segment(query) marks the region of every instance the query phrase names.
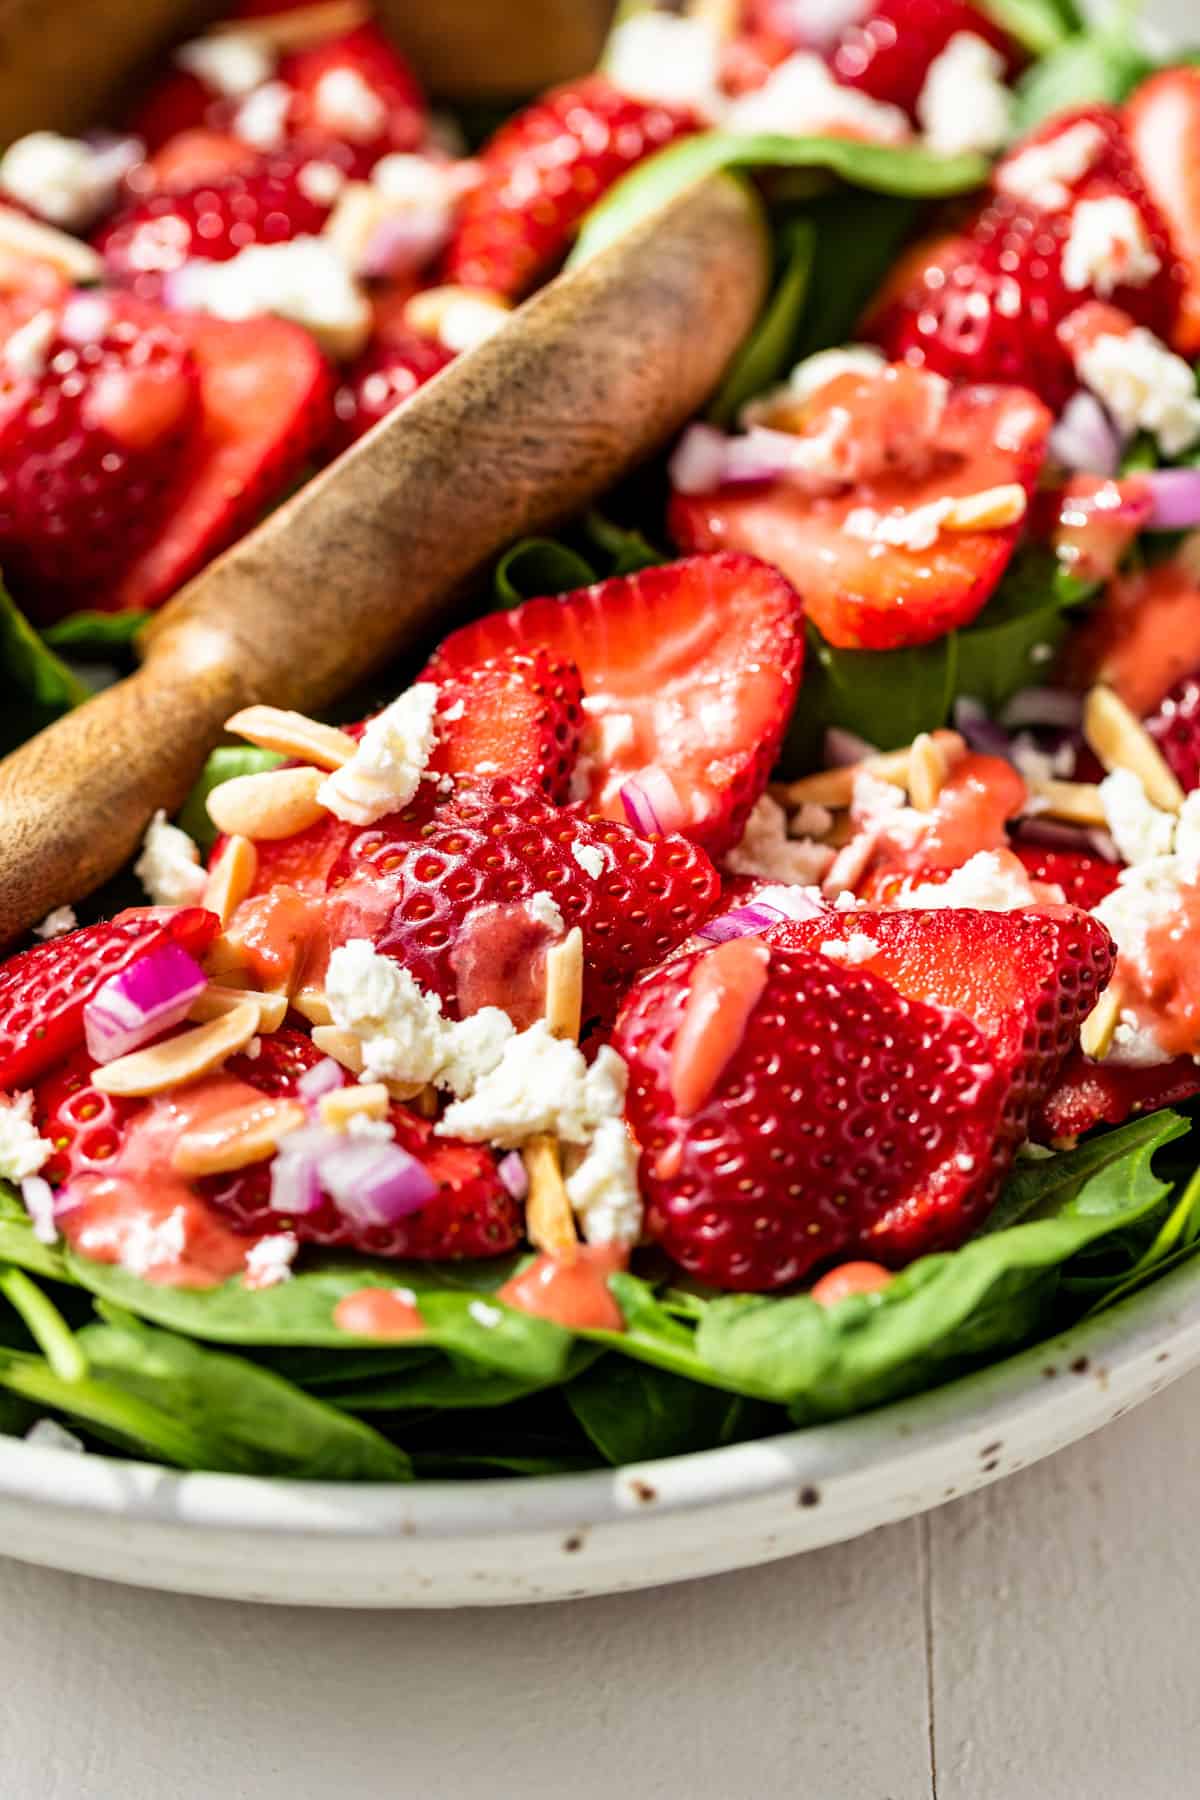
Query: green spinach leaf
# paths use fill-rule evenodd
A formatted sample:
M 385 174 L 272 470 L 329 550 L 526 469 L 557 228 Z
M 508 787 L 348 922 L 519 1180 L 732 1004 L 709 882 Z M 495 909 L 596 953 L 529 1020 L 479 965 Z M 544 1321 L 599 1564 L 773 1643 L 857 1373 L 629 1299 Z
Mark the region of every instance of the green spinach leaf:
M 184 803 L 178 816 L 179 824 L 207 854 L 218 834 L 207 813 L 206 802 L 211 791 L 224 782 L 245 774 L 261 772 L 279 766 L 285 759 L 276 753 L 248 745 L 222 747 L 211 752 L 197 781 Z
M 605 1459 L 614 1466 L 697 1451 L 767 1435 L 784 1428 L 786 1420 L 777 1409 L 708 1387 L 653 1366 L 609 1355 L 565 1387 L 564 1396 L 580 1426 Z
M 89 690 L 35 631 L 1 585 L 0 590 L 0 753 L 7 752 L 87 698 Z
M 734 358 L 709 409 L 709 419 L 723 427 L 735 420 L 743 404 L 782 378 L 795 360 L 794 347 L 798 339 L 809 288 L 817 241 L 815 227 L 808 219 L 800 219 L 784 233 L 780 251 L 781 273 L 760 318 Z
M 123 657 L 131 648 L 138 633 L 153 615 L 143 611 L 105 612 L 84 610 L 71 614 L 47 627 L 42 634 L 45 642 L 56 650 L 62 650 L 80 658 L 118 659 Z

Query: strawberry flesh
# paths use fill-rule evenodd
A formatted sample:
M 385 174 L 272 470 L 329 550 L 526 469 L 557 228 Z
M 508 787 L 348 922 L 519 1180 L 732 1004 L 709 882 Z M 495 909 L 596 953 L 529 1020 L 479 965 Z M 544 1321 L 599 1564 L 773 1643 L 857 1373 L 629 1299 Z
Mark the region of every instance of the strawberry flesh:
M 433 340 L 408 331 L 401 337 L 394 331 L 387 341 L 373 343 L 343 371 L 333 402 L 335 422 L 329 445 L 331 454 L 339 454 L 371 429 L 374 424 L 408 400 L 420 388 L 451 361 L 454 355 Z
M 965 0 L 880 0 L 863 22 L 849 26 L 831 53 L 830 65 L 839 84 L 860 90 L 876 100 L 899 106 L 913 115 L 930 66 L 957 33 L 967 33 L 985 40 L 1004 55 L 1011 71 L 1019 64 L 1011 40 L 983 13 Z
M 1190 674 L 1169 691 L 1143 722 L 1186 794 L 1200 786 L 1200 674 Z
M 424 97 L 412 69 L 376 25 L 368 23 L 317 44 L 292 52 L 281 59 L 276 78 L 294 93 L 287 123 L 288 135 L 311 156 L 350 151 L 348 172 L 361 179 L 383 154 L 418 150 L 426 134 L 427 120 Z
M 493 659 L 450 675 L 441 683 L 437 712 L 437 741 L 427 769 L 431 775 L 448 775 L 458 783 L 501 774 L 542 791 L 550 801 L 566 803 L 584 724 L 582 683 L 575 665 L 540 650 Z
M 1182 290 L 1179 314 L 1170 337 L 1175 349 L 1193 355 L 1200 351 L 1200 70 L 1186 66 L 1163 71 L 1147 80 L 1133 95 L 1124 109 L 1124 123 L 1130 148 L 1142 180 L 1168 227 L 1178 256 Z
M 1019 843 L 1011 847 L 1034 882 L 1059 886 L 1068 904 L 1090 912 L 1115 887 L 1123 866 L 1085 852 L 1047 848 L 1033 843 Z
M 1030 1135 L 1037 1141 L 1052 1143 L 1072 1140 L 1098 1126 L 1116 1126 L 1135 1115 L 1178 1104 L 1200 1092 L 1200 1068 L 1191 1056 L 1179 1056 L 1161 1065 L 1134 1067 L 1093 1061 L 1077 1050 L 1066 1062 L 1057 1081 L 1031 1125 Z

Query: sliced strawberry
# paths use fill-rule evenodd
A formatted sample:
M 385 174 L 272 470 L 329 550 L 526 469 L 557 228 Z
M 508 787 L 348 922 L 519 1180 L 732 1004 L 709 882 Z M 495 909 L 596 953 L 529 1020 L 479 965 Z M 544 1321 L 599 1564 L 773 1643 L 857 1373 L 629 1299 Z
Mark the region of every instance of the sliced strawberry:
M 330 200 L 315 196 L 304 176 L 305 157 L 282 153 L 260 158 L 240 172 L 236 170 L 187 189 L 172 188 L 133 202 L 102 229 L 95 239 L 110 279 L 127 287 L 143 299 L 157 300 L 163 292 L 165 278 L 194 257 L 222 263 L 252 244 L 281 243 L 303 235 L 319 235 L 332 209 Z
M 100 604 L 114 590 L 161 524 L 180 489 L 202 430 L 201 372 L 185 333 L 165 314 L 147 315 L 136 321 L 81 298 L 46 322 L 51 334 L 23 373 L 22 364 L 6 357 L 0 365 L 0 559 L 17 598 L 37 620 L 49 620 L 77 607 Z
M 445 279 L 450 283 L 487 289 L 514 299 L 523 295 L 560 260 L 584 216 L 608 188 L 646 156 L 699 127 L 698 117 L 683 109 L 644 103 L 621 94 L 604 76 L 594 75 L 554 90 L 508 121 L 482 150 L 482 181 L 464 202 L 446 258 Z
M 1174 348 L 1194 355 L 1200 348 L 1200 68 L 1186 66 L 1164 70 L 1148 79 L 1134 94 L 1124 109 L 1125 131 L 1142 180 L 1169 227 L 1175 249 L 1180 258 L 1183 287 L 1180 311 L 1171 340 Z
M 93 1085 L 94 1062 L 83 1044 L 37 1083 L 34 1092 L 34 1115 L 40 1134 L 53 1144 L 54 1153 L 41 1171 L 44 1178 L 59 1187 L 80 1173 L 102 1174 L 119 1147 L 126 1121 L 140 1111 L 144 1102 L 111 1096 Z
M 1133 1067 L 1093 1061 L 1077 1050 L 1065 1063 L 1058 1080 L 1032 1124 L 1030 1135 L 1038 1142 L 1070 1141 L 1099 1125 L 1115 1126 L 1134 1115 L 1176 1105 L 1200 1092 L 1200 1067 L 1191 1056 L 1179 1056 L 1164 1064 L 1147 1067 Z
M 542 648 L 577 665 L 582 679 L 591 726 L 584 739 L 587 805 L 607 819 L 627 820 L 622 788 L 647 794 L 664 830 L 679 830 L 718 856 L 738 839 L 773 766 L 799 683 L 803 653 L 801 604 L 786 582 L 754 559 L 742 555 L 695 558 L 617 578 L 557 599 L 536 599 L 463 628 L 446 639 L 429 666 L 428 679 L 438 680 L 508 651 Z
M 446 676 L 437 708 L 437 742 L 428 767 L 430 773 L 448 775 L 459 781 L 502 775 L 539 790 L 554 803 L 565 804 L 584 726 L 581 679 L 575 666 L 538 649 L 531 654 L 515 653 Z
M 205 128 L 193 128 L 175 133 L 143 164 L 131 174 L 129 186 L 140 198 L 161 191 L 184 192 L 251 168 L 259 161 L 258 153 L 244 142 L 229 133 Z
M 406 964 L 421 987 L 439 994 L 452 1014 L 467 1014 L 488 1003 L 530 1018 L 541 1011 L 543 954 L 556 933 L 528 905 L 539 894 L 551 896 L 567 928 L 581 926 L 585 951 L 584 1016 L 610 1015 L 620 993 L 637 972 L 665 956 L 711 909 L 720 881 L 704 851 L 680 837 L 641 838 L 627 827 L 602 820 L 585 820 L 551 806 L 540 793 L 503 779 L 461 789 L 441 807 L 423 793 L 411 807 L 351 836 L 330 877 L 329 931 L 332 944 L 367 935 L 379 950 Z
M 152 157 L 177 134 L 209 127 L 219 106 L 219 97 L 209 85 L 192 72 L 174 67 L 154 81 L 126 119 L 127 129 L 144 143 Z
M 719 80 L 722 90 L 733 98 L 755 91 L 763 86 L 772 71 L 794 53 L 797 46 L 769 28 L 759 26 L 741 31 L 723 46 L 720 57 Z
M 775 565 L 802 595 L 808 615 L 829 642 L 846 648 L 887 649 L 927 642 L 973 620 L 994 589 L 1010 559 L 1021 526 L 951 533 L 936 527 L 921 549 L 899 548 L 871 538 L 877 515 L 908 514 L 930 504 L 1016 482 L 1031 492 L 1041 464 L 1051 419 L 1033 395 L 1019 388 L 963 387 L 950 393 L 931 440 L 908 439 L 882 446 L 870 473 L 823 494 L 787 478 L 755 491 L 719 490 L 707 495 L 674 495 L 669 521 L 676 543 L 689 550 L 745 549 Z M 878 427 L 878 394 L 881 383 L 894 377 L 890 369 L 881 376 L 841 376 L 817 393 L 806 408 L 803 434 L 816 441 L 827 428 L 845 435 L 846 444 L 863 445 Z M 850 535 L 844 527 L 856 513 L 865 535 Z
M 1036 497 L 1031 524 L 1034 534 L 1048 542 L 1061 565 L 1080 580 L 1100 583 L 1111 579 L 1155 509 L 1151 488 L 1144 476 L 1136 475 L 1123 479 L 1079 473 L 1068 478 L 1060 487 L 1043 489 Z
M 957 1009 L 972 1019 L 988 1040 L 1007 1084 L 1002 1125 L 997 1128 L 994 1157 L 1013 1152 L 1027 1134 L 1029 1121 L 1050 1090 L 1063 1063 L 1077 1042 L 1080 1028 L 1112 974 L 1116 952 L 1105 928 L 1088 914 L 1064 908 L 997 913 L 957 908 L 942 910 L 836 912 L 829 918 L 791 922 L 770 932 L 771 940 L 835 955 L 843 947 L 855 966 L 887 981 L 909 998 Z
M 343 371 L 334 399 L 335 424 L 330 443 L 331 454 L 340 454 L 382 418 L 409 399 L 423 385 L 453 360 L 453 353 L 431 339 L 407 331 L 401 339 L 393 330 L 387 341 L 373 343 Z
M 790 1286 L 815 1265 L 853 1253 L 892 1264 L 960 1242 L 987 1212 L 1004 1165 L 992 1149 L 1002 1133 L 1007 1081 L 984 1034 L 964 1014 L 903 997 L 887 982 L 807 950 L 745 938 L 673 960 L 634 987 L 618 1018 L 613 1041 L 630 1068 L 627 1116 L 641 1148 L 640 1183 L 647 1199 L 647 1233 L 690 1274 L 720 1287 L 760 1292 Z
M 202 953 L 219 928 L 216 916 L 196 907 L 171 912 L 149 909 L 85 927 L 22 952 L 0 967 L 0 1089 L 9 1091 L 29 1084 L 74 1050 L 83 1040 L 83 1011 L 88 1001 L 106 980 L 169 938 L 195 956 Z
M 988 16 L 964 0 L 878 0 L 867 19 L 847 29 L 828 57 L 835 76 L 842 85 L 859 89 L 876 100 L 897 105 L 913 114 L 929 68 L 957 33 L 968 33 L 985 40 L 1004 55 L 1013 71 L 1021 60 L 1012 41 Z
M 977 265 L 978 260 L 972 240 L 962 232 L 941 232 L 921 239 L 900 254 L 893 263 L 859 323 L 856 338 L 877 342 L 889 348 L 898 338 L 901 320 L 917 294 L 931 295 L 945 286 L 955 268 L 962 264 Z
M 364 176 L 384 153 L 415 151 L 424 140 L 428 118 L 423 94 L 411 67 L 377 27 L 369 23 L 282 57 L 275 78 L 294 91 L 287 124 L 288 134 L 313 155 L 344 147 L 351 151 L 350 173 Z
M 1144 721 L 1147 731 L 1157 744 L 1165 760 L 1185 791 L 1189 793 L 1200 786 L 1200 673 L 1193 672 L 1171 689 Z
M 253 523 L 301 471 L 329 432 L 333 384 L 330 368 L 307 331 L 286 321 L 265 317 L 235 323 L 200 315 L 172 314 L 172 325 L 185 340 L 199 364 L 203 433 L 169 513 L 111 593 L 92 602 L 116 610 L 156 607 L 207 561 Z
M 1153 713 L 1178 684 L 1200 668 L 1200 585 L 1182 556 L 1116 577 L 1068 643 L 1064 657 L 1064 674 L 1070 685 L 1083 689 L 1101 681 L 1113 688 L 1139 717 Z
M 1013 850 L 1033 881 L 1061 888 L 1068 904 L 1090 911 L 1116 886 L 1123 865 L 1081 851 L 1054 849 L 1031 843 L 1013 844 Z

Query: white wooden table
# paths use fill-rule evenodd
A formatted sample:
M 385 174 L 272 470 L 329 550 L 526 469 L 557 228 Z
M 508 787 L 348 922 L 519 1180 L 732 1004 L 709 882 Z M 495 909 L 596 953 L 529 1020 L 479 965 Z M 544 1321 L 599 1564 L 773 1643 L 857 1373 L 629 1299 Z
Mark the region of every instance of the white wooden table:
M 7 1800 L 552 1800 L 792 1800 L 1188 1800 L 1200 1790 L 1200 1686 L 1195 1675 L 1200 1593 L 1200 1375 L 1193 1375 L 1094 1438 L 972 1497 L 855 1542 L 757 1570 L 649 1593 L 549 1607 L 439 1614 L 279 1610 L 150 1594 L 0 1561 L 0 1791 Z

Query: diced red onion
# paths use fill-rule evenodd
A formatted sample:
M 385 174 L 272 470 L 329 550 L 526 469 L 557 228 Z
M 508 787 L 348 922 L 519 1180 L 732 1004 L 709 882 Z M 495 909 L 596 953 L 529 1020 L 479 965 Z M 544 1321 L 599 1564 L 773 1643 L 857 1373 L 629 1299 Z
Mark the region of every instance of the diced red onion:
M 364 1226 L 386 1226 L 422 1209 L 436 1195 L 437 1185 L 419 1161 L 392 1141 L 342 1139 L 338 1148 L 328 1151 L 320 1160 L 319 1171 L 322 1188 L 347 1217 Z
M 878 747 L 859 736 L 843 728 L 834 726 L 827 729 L 824 736 L 823 755 L 825 766 L 831 768 L 850 766 L 878 754 Z
M 367 278 L 390 278 L 417 273 L 444 247 L 451 229 L 450 215 L 446 207 L 432 207 L 428 209 L 407 211 L 387 217 L 370 233 L 358 262 L 358 272 Z
M 1011 697 L 1000 711 L 999 718 L 1005 729 L 1016 730 L 1031 727 L 1051 727 L 1072 731 L 1078 729 L 1082 721 L 1083 705 L 1081 696 L 1064 689 L 1045 687 L 1028 687 L 1020 690 Z
M 687 495 L 711 492 L 722 486 L 728 440 L 724 433 L 709 425 L 697 423 L 692 425 L 683 433 L 669 462 L 668 472 L 674 491 Z
M 1143 478 L 1150 490 L 1153 506 L 1145 527 L 1153 531 L 1187 530 L 1200 525 L 1200 469 L 1160 469 L 1146 474 Z
M 518 1152 L 512 1151 L 501 1158 L 497 1166 L 498 1176 L 513 1199 L 520 1201 L 525 1199 L 528 1193 L 529 1184 L 528 1177 L 523 1160 Z
M 727 446 L 723 478 L 724 486 L 756 485 L 783 477 L 795 468 L 797 461 L 797 439 L 793 434 L 759 425 L 753 425 L 744 436 L 730 439 Z
M 668 834 L 676 829 L 689 816 L 669 775 L 657 765 L 651 765 L 641 771 L 640 775 L 623 783 L 619 791 L 626 815 L 633 829 L 643 836 Z
M 796 906 L 788 907 L 757 900 L 710 919 L 697 929 L 697 935 L 713 943 L 718 943 L 768 929 L 788 920 L 817 916 L 827 909 L 814 900 L 809 890 L 798 888 Z
M 1081 391 L 1072 396 L 1050 434 L 1048 447 L 1051 458 L 1066 469 L 1108 476 L 1116 474 L 1120 463 L 1122 441 L 1110 417 L 1097 399 L 1089 393 Z
M 1035 815 L 1018 821 L 1013 829 L 1013 835 L 1018 842 L 1041 846 L 1045 848 L 1092 855 L 1118 864 L 1123 860 L 1111 836 L 1102 829 L 1040 818 Z
M 20 1188 L 23 1203 L 32 1223 L 34 1237 L 40 1242 L 51 1243 L 56 1241 L 58 1234 L 55 1222 L 56 1211 L 54 1190 L 42 1176 L 34 1175 L 23 1178 Z
M 332 1058 L 326 1057 L 303 1074 L 296 1083 L 296 1091 L 304 1103 L 315 1103 L 322 1095 L 340 1088 L 344 1083 L 344 1074 L 341 1066 Z
M 299 1150 L 281 1149 L 272 1160 L 270 1171 L 270 1207 L 284 1215 L 304 1215 L 316 1211 L 323 1201 L 317 1159 Z
M 954 724 L 970 748 L 977 752 L 1007 760 L 1011 760 L 1011 746 L 1007 733 L 988 716 L 984 708 L 976 701 L 967 696 L 961 696 L 954 704 Z
M 172 940 L 152 949 L 106 981 L 84 1008 L 84 1027 L 88 1052 L 96 1063 L 108 1063 L 136 1049 L 184 1020 L 208 980 L 197 962 Z
M 828 50 L 835 46 L 848 28 L 862 22 L 874 10 L 865 0 L 772 0 L 762 11 L 766 29 L 799 50 L 810 49 Z

